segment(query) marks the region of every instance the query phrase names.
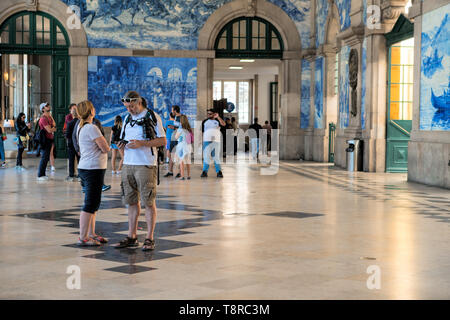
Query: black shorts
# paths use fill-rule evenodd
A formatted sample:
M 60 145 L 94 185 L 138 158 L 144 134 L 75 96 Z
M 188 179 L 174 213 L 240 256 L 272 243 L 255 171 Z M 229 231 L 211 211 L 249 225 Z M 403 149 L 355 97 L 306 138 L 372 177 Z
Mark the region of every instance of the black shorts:
M 89 170 L 85 169 L 79 169 L 78 173 L 82 183 L 85 189 L 85 194 L 84 205 L 82 209 L 85 213 L 86 212 L 93 214 L 99 209 L 101 201 L 102 188 L 104 183 L 104 178 L 106 169 L 93 169 Z

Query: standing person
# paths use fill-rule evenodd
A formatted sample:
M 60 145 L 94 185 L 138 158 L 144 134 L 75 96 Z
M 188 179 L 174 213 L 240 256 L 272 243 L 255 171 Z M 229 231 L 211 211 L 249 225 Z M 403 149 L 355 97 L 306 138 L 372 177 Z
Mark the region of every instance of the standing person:
M 268 123 L 270 122 L 266 120 L 264 126 L 261 127 L 266 130 L 267 134 L 267 142 L 266 146 L 262 146 L 265 147 L 265 151 L 270 151 L 271 149 L 271 134 L 272 126 Z
M 178 105 L 174 105 L 173 107 L 172 105 L 172 114 L 174 115 L 174 119 L 172 124 L 167 125 L 168 128 L 173 130 L 172 135 L 180 126 L 180 118 L 181 114 L 180 112 L 180 108 Z M 173 167 L 174 165 L 173 160 L 173 156 L 171 156 L 169 160 L 169 166 L 168 171 L 164 177 L 174 176 L 173 175 Z M 175 138 L 168 141 L 170 141 L 170 147 L 169 149 L 171 153 L 172 153 L 174 149 L 175 149 L 178 142 Z M 178 173 L 176 177 L 176 178 L 180 177 L 180 173 Z
M 25 121 L 26 116 L 22 111 L 18 116 L 15 125 L 16 133 L 18 140 L 18 150 L 16 162 L 16 169 L 20 171 L 25 169 L 22 162 L 24 149 L 27 147 L 27 143 L 29 139 L 28 132 L 30 131 L 31 127 L 31 123 L 26 124 Z
M 256 131 L 256 138 L 254 137 L 251 138 L 251 148 L 252 158 L 255 159 L 259 159 L 259 130 L 262 129 L 261 125 L 258 124 L 258 118 L 255 117 L 254 119 L 254 123 L 249 126 L 249 129 L 252 129 Z
M 211 155 L 214 159 L 214 163 L 218 179 L 223 177 L 220 164 L 220 143 L 221 137 L 220 126 L 225 126 L 225 123 L 220 117 L 212 108 L 207 111 L 207 118 L 202 122 L 203 142 L 203 168 L 202 172 L 201 177 L 207 177 L 207 173 L 209 169 L 209 165 L 211 160 Z
M 3 128 L 3 121 L 0 117 L 0 157 L 1 161 L 0 168 L 6 168 L 5 154 L 3 138 L 4 135 L 4 133 L 6 138 L 6 135 Z
M 106 243 L 109 241 L 95 233 L 96 213 L 98 211 L 101 201 L 101 196 L 105 173 L 107 165 L 109 147 L 106 140 L 97 126 L 92 123 L 95 115 L 95 109 L 91 102 L 86 100 L 77 105 L 77 111 L 80 119 L 77 133 L 80 150 L 80 161 L 78 165 L 78 171 L 85 189 L 85 195 L 84 204 L 80 216 L 80 235 L 78 241 L 78 246 L 97 246 L 102 243 Z
M 234 155 L 238 154 L 237 153 L 237 144 L 238 128 L 236 120 L 236 118 L 234 117 L 231 118 L 231 123 L 233 131 L 234 149 Z
M 71 103 L 69 106 L 69 115 L 68 113 L 65 117 L 65 122 L 63 128 L 63 134 L 65 135 L 67 128 L 68 124 L 75 118 L 76 114 L 76 106 L 78 106 L 74 103 Z
M 75 158 L 79 164 L 80 158 L 78 153 L 75 148 L 72 137 L 75 130 L 75 126 L 79 123 L 77 111 L 76 106 L 71 109 L 72 115 L 72 120 L 67 124 L 66 129 L 64 134 L 67 142 L 67 146 L 69 166 L 69 176 L 65 180 L 73 182 L 77 178 L 75 175 Z
M 110 142 L 112 153 L 111 161 L 112 169 L 112 174 L 120 174 L 122 169 L 124 156 L 123 151 L 122 149 L 119 149 L 117 145 L 120 140 L 120 136 L 122 128 L 122 119 L 120 115 L 117 115 L 115 118 L 113 127 L 112 128 L 110 138 Z M 121 160 L 120 160 L 118 169 L 116 172 L 116 164 L 117 152 L 121 153 L 120 154 Z
M 174 114 L 171 112 L 169 115 L 169 120 L 167 120 L 165 124 L 166 136 L 167 143 L 166 144 L 167 158 L 169 162 L 169 167 L 170 165 L 170 164 L 173 160 L 171 156 L 172 155 L 171 142 L 172 135 L 174 131 L 173 126 L 175 118 Z M 164 176 L 166 177 L 170 176 L 169 172 Z
M 128 219 L 129 227 L 128 236 L 123 240 L 116 244 L 114 248 L 137 247 L 139 244 L 137 237 L 138 218 L 139 218 L 141 206 L 141 200 L 145 205 L 145 212 L 147 225 L 148 229 L 142 250 L 153 250 L 155 246 L 154 232 L 156 224 L 157 210 L 155 201 L 156 197 L 157 171 L 157 147 L 166 145 L 166 139 L 164 130 L 160 116 L 151 110 L 147 109 L 143 106 L 141 96 L 135 91 L 128 91 L 122 99 L 123 102 L 129 113 L 124 120 L 119 147 L 124 149 L 124 165 L 122 173 L 122 181 L 121 185 L 123 200 L 124 204 L 128 204 Z
M 187 117 L 185 115 L 181 115 L 180 120 L 181 127 L 176 132 L 175 137 L 178 141 L 175 153 L 175 157 L 176 161 L 180 166 L 180 180 L 185 180 L 185 165 L 187 170 L 187 179 L 190 180 L 190 170 L 192 147 L 193 137 L 193 133 Z
M 39 164 L 38 171 L 38 181 L 45 181 L 49 179 L 45 174 L 46 168 L 48 163 L 50 159 L 50 155 L 52 148 L 54 140 L 54 134 L 57 130 L 56 125 L 53 119 L 50 114 L 51 106 L 46 102 L 40 104 L 40 110 L 42 114 L 39 121 L 39 126 L 41 130 L 40 135 L 45 134 L 45 143 L 41 146 L 42 156 Z

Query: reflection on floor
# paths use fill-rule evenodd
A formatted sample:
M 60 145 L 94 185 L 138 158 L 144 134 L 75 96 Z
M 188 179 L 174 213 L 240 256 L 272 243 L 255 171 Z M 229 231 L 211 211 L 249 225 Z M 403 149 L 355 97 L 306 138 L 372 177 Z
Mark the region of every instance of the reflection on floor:
M 27 171 L 17 172 L 14 168 L 0 169 L 0 257 L 0 280 L 2 287 L 0 298 L 47 299 L 344 299 L 406 299 L 425 298 L 450 299 L 450 277 L 447 272 L 450 265 L 449 243 L 450 195 L 447 190 L 406 182 L 406 174 L 351 173 L 323 164 L 304 162 L 281 162 L 277 175 L 260 175 L 260 165 L 240 164 L 224 166 L 225 179 L 218 179 L 212 174 L 206 179 L 199 179 L 201 168 L 194 165 L 191 181 L 161 178 L 157 199 L 158 219 L 156 230 L 156 251 L 144 252 L 140 249 L 114 249 L 111 245 L 126 236 L 128 227 L 126 211 L 120 200 L 120 177 L 107 174 L 106 178 L 112 189 L 104 193 L 96 224 L 98 233 L 110 239 L 110 243 L 99 248 L 78 248 L 77 244 L 79 212 L 84 198 L 78 183 L 66 182 L 65 160 L 57 160 L 57 170 L 48 183 L 37 183 L 35 178 L 37 159 L 26 159 Z M 67 268 L 74 265 L 81 268 L 81 290 L 67 290 Z M 380 270 L 380 288 L 369 289 L 367 284 L 373 265 Z M 142 245 L 145 236 L 146 224 L 142 214 L 139 224 L 139 239 Z

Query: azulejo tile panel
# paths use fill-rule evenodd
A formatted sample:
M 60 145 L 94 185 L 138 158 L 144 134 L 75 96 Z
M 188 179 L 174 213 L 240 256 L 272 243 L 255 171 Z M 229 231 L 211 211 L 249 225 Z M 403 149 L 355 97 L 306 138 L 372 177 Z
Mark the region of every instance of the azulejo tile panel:
M 123 117 L 128 113 L 120 100 L 124 93 L 131 89 L 137 91 L 147 100 L 149 107 L 159 114 L 163 120 L 168 120 L 172 105 L 179 105 L 182 113 L 187 116 L 193 126 L 197 111 L 196 98 L 197 94 L 197 59 L 187 58 L 164 58 L 130 57 L 108 57 L 90 56 L 88 62 L 88 97 L 93 103 L 96 109 L 97 117 L 104 126 L 112 126 L 114 122 L 114 117 L 118 115 Z
M 304 129 L 308 128 L 309 124 L 311 104 L 310 90 L 311 86 L 311 66 L 310 62 L 306 60 L 302 60 L 301 84 L 301 119 L 300 128 Z
M 315 100 L 314 98 L 315 104 L 315 108 L 314 127 L 319 129 L 323 129 L 323 119 L 324 97 L 324 57 L 317 57 L 315 63 Z

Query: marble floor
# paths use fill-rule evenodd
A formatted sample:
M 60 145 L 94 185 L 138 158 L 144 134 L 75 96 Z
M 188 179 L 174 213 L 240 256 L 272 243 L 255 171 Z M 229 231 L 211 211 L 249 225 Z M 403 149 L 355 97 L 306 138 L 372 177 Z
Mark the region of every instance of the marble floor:
M 18 172 L 12 167 L 0 170 L 0 299 L 450 299 L 450 190 L 406 182 L 406 174 L 352 173 L 324 164 L 293 161 L 281 162 L 276 175 L 261 175 L 261 164 L 228 164 L 223 167 L 224 179 L 217 179 L 211 169 L 208 179 L 200 179 L 201 166 L 193 166 L 192 181 L 181 181 L 161 177 L 157 200 L 158 216 L 155 252 L 144 252 L 139 249 L 115 249 L 109 244 L 96 248 L 80 248 L 76 246 L 79 214 L 83 199 L 80 183 L 66 181 L 66 160 L 57 160 L 56 171 L 46 183 L 36 182 L 37 159 L 25 159 L 26 171 Z M 120 199 L 120 178 L 107 171 L 106 181 L 113 188 L 103 193 L 102 205 L 97 218 L 97 231 L 114 243 L 127 234 L 127 215 Z M 80 271 L 80 289 L 69 289 L 72 275 L 67 272 L 71 265 Z M 139 236 L 142 244 L 146 228 L 145 220 L 141 215 Z

